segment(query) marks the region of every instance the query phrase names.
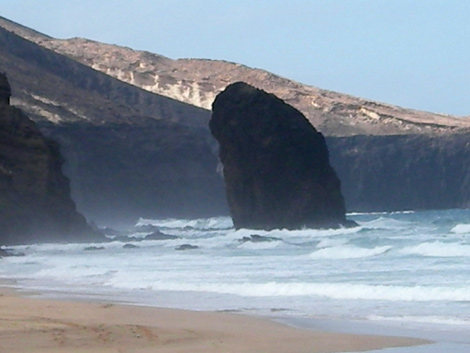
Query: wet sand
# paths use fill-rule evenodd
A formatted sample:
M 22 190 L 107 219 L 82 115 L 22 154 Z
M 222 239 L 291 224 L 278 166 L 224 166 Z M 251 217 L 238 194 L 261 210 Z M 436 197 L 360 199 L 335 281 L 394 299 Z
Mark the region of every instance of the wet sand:
M 20 295 L 11 289 L 0 287 L 0 353 L 43 353 L 47 352 L 88 353 L 145 353 L 149 352 L 172 353 L 178 352 L 207 353 L 300 353 L 331 352 L 357 352 L 384 348 L 409 346 L 423 344 L 427 341 L 411 338 L 363 335 L 312 331 L 294 328 L 265 319 L 235 314 L 178 310 L 105 303 L 60 301 L 39 299 Z

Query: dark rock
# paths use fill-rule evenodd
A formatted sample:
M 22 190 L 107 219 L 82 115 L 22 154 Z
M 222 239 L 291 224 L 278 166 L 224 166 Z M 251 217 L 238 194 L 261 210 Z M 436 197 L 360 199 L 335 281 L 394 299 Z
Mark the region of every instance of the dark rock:
M 159 231 L 159 227 L 151 224 L 147 224 L 145 225 L 140 225 L 136 226 L 136 230 L 140 232 L 152 232 Z
M 248 237 L 246 236 L 241 239 L 240 242 L 252 242 L 256 243 L 261 242 L 265 242 L 278 241 L 282 240 L 282 239 L 275 237 L 260 236 L 260 235 L 253 234 Z
M 126 249 L 134 249 L 139 247 L 137 246 L 135 246 L 137 245 L 126 243 L 128 244 L 123 245 L 123 248 Z
M 127 234 L 129 234 L 129 231 L 119 230 L 108 227 L 105 227 L 99 230 L 105 235 L 108 236 L 122 237 L 126 237 Z
M 0 73 L 0 244 L 15 244 L 42 241 L 85 241 L 102 239 L 100 235 L 88 225 L 84 217 L 77 212 L 75 205 L 70 196 L 69 180 L 64 176 L 61 169 L 63 162 L 57 143 L 44 137 L 35 124 L 18 109 L 8 104 L 10 94 L 7 78 Z
M 145 240 L 165 240 L 178 239 L 179 237 L 174 235 L 168 234 L 163 233 L 157 230 L 152 233 L 147 235 L 144 237 L 137 237 L 121 235 L 118 235 L 113 238 L 112 241 L 118 241 L 125 242 L 134 241 L 139 242 Z
M 105 250 L 105 247 L 101 246 L 97 247 L 98 246 L 88 246 L 90 247 L 86 247 L 85 246 L 84 251 L 98 251 Z
M 6 249 L 0 249 L 0 258 L 5 257 L 12 257 L 25 256 L 25 254 L 23 253 L 17 253 L 10 251 L 12 250 Z
M 220 145 L 220 158 L 223 165 L 227 198 L 235 227 L 242 228 L 266 229 L 283 228 L 294 229 L 304 227 L 338 227 L 346 223 L 344 202 L 340 187 L 340 182 L 330 164 L 328 151 L 323 135 L 312 126 L 299 111 L 272 95 L 241 82 L 229 86 L 217 96 L 213 104 L 213 111 L 210 127 L 212 133 Z
M 168 240 L 180 238 L 178 236 L 163 233 L 159 231 L 157 231 L 153 233 L 146 236 L 145 235 L 145 240 Z
M 145 239 L 140 237 L 126 236 L 116 236 L 110 241 L 119 241 L 125 243 L 129 242 L 130 241 L 139 242 Z
M 197 249 L 200 247 L 189 244 L 183 244 L 175 248 L 175 250 L 192 250 Z
M 11 104 L 10 103 L 11 91 L 10 85 L 6 76 L 3 72 L 0 75 L 0 104 L 7 105 Z

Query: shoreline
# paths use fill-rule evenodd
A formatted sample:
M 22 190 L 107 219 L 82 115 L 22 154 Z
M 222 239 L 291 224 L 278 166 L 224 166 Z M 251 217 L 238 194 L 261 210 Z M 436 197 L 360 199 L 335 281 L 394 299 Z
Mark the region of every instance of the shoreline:
M 417 338 L 355 334 L 297 328 L 265 318 L 254 317 L 245 315 L 217 312 L 205 312 L 138 306 L 106 302 L 55 300 L 29 297 L 11 288 L 5 282 L 0 284 L 0 352 L 28 352 L 35 353 L 58 352 L 78 353 L 93 352 L 99 353 L 118 352 L 153 352 L 158 349 L 160 353 L 193 352 L 218 353 L 218 352 L 273 353 L 357 352 L 395 347 L 408 347 L 433 343 Z

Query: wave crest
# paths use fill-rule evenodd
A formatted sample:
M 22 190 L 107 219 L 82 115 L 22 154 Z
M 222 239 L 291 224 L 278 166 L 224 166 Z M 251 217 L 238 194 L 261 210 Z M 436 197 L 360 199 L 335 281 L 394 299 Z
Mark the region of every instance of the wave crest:
M 389 251 L 393 246 L 381 246 L 373 248 L 363 248 L 352 246 L 345 245 L 347 246 L 341 246 L 325 248 L 320 249 L 310 254 L 310 258 L 315 259 L 352 259 L 365 258 L 380 255 L 385 253 Z
M 457 243 L 446 243 L 437 241 L 435 242 L 430 242 L 424 243 L 414 246 L 405 248 L 399 251 L 403 254 L 410 255 L 419 255 L 429 257 L 470 257 L 470 245 L 465 245 Z

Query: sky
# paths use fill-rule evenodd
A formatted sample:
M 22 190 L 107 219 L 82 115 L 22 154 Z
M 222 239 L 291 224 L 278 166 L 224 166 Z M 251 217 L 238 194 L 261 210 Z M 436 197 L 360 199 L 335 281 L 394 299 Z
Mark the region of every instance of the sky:
M 201 58 L 225 60 L 263 69 L 305 84 L 404 107 L 461 116 L 470 116 L 470 1 L 464 0 L 217 0 L 0 0 L 0 15 L 21 24 L 57 38 L 81 37 L 151 52 L 173 58 Z

